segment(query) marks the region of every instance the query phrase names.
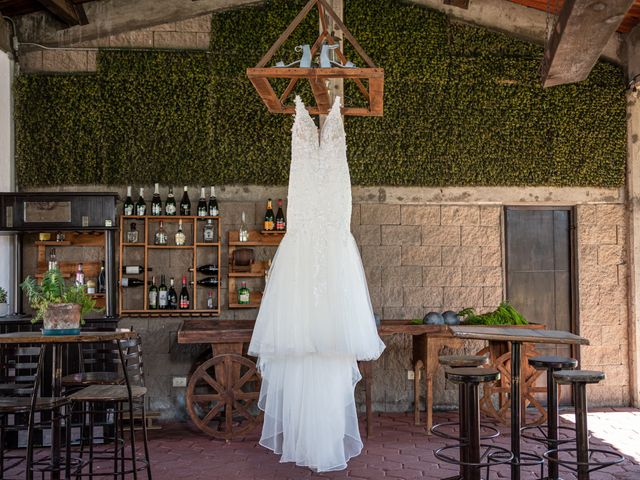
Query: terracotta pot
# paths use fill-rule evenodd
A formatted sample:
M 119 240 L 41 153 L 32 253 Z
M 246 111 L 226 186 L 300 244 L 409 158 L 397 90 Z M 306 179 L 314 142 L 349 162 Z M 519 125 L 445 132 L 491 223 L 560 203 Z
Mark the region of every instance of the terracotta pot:
M 80 305 L 68 303 L 66 304 L 50 304 L 44 315 L 43 324 L 43 335 L 76 335 L 80 333 L 81 310 Z

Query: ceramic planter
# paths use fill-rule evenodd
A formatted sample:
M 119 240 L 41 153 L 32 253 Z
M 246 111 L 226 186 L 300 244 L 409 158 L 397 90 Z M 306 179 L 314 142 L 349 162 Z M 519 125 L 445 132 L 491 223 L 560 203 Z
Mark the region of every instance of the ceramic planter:
M 3 317 L 8 315 L 9 311 L 9 307 L 8 303 L 0 303 L 0 317 Z
M 78 335 L 80 331 L 81 312 L 80 305 L 67 303 L 68 304 L 50 304 L 44 315 L 43 324 L 43 335 Z

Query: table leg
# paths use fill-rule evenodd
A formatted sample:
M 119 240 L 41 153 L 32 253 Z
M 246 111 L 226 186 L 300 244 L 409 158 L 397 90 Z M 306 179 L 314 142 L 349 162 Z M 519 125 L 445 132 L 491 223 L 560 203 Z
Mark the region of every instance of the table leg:
M 372 433 L 372 374 L 372 361 L 362 361 L 360 364 L 361 371 L 364 382 L 365 394 L 365 410 L 366 432 L 366 437 L 369 438 Z
M 520 480 L 520 435 L 521 415 L 520 384 L 521 380 L 520 376 L 521 364 L 521 343 L 513 340 L 511 343 L 511 449 L 514 456 L 513 462 L 511 466 L 511 480 Z

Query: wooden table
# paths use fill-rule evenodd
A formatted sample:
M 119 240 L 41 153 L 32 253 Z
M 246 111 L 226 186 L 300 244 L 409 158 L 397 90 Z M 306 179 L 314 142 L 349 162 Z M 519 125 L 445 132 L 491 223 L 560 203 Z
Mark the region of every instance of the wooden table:
M 454 337 L 466 340 L 480 340 L 510 342 L 511 346 L 511 354 L 512 358 L 511 367 L 511 448 L 514 458 L 511 468 L 511 480 L 520 480 L 520 461 L 521 457 L 520 444 L 521 410 L 521 381 L 520 377 L 521 361 L 521 347 L 523 343 L 534 343 L 576 345 L 589 345 L 588 339 L 565 331 L 517 329 L 501 327 L 471 326 L 452 326 L 450 329 Z
M 62 395 L 62 384 L 63 368 L 62 361 L 63 355 L 61 350 L 65 345 L 72 344 L 97 343 L 108 342 L 129 339 L 135 337 L 137 333 L 123 329 L 119 329 L 114 331 L 97 332 L 83 332 L 78 335 L 50 336 L 45 336 L 38 332 L 30 332 L 26 331 L 0 334 L 0 346 L 5 345 L 27 344 L 43 346 L 40 356 L 32 397 L 30 420 L 30 429 L 38 393 L 39 381 L 46 347 L 50 345 L 52 352 L 52 396 L 59 399 Z M 56 480 L 60 478 L 61 460 L 60 456 L 61 440 L 60 415 L 57 411 L 52 417 L 51 450 L 50 464 L 51 472 L 51 478 Z M 121 360 L 124 366 L 123 353 L 117 341 Z M 124 369 L 125 382 L 129 385 L 126 369 Z

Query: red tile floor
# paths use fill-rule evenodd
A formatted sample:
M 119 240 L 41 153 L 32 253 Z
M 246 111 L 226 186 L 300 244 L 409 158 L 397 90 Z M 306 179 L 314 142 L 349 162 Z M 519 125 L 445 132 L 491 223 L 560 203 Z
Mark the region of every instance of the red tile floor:
M 349 462 L 348 469 L 340 472 L 318 474 L 292 464 L 279 464 L 279 457 L 258 445 L 259 430 L 244 439 L 226 444 L 202 434 L 189 423 L 164 423 L 161 430 L 150 431 L 150 446 L 154 480 L 161 480 L 241 480 L 355 479 L 440 479 L 453 475 L 458 467 L 437 462 L 433 450 L 447 443 L 441 439 L 425 435 L 425 428 L 413 425 L 412 414 L 379 414 L 374 417 L 374 434 L 365 443 L 363 453 Z M 626 459 L 624 463 L 592 474 L 592 480 L 640 480 L 640 410 L 615 408 L 597 411 L 589 414 L 589 427 L 592 433 L 591 447 L 610 448 L 624 455 Z M 502 466 L 491 471 L 490 479 L 510 479 L 508 467 Z M 492 442 L 505 447 L 509 446 L 508 427 L 501 427 L 501 436 Z M 435 414 L 435 422 L 457 419 L 456 412 Z M 542 452 L 542 448 L 533 442 L 524 441 L 522 451 Z M 538 478 L 532 467 L 523 467 L 522 480 Z M 561 471 L 564 480 L 576 478 L 566 471 Z M 563 415 L 563 422 L 570 425 L 571 415 Z

